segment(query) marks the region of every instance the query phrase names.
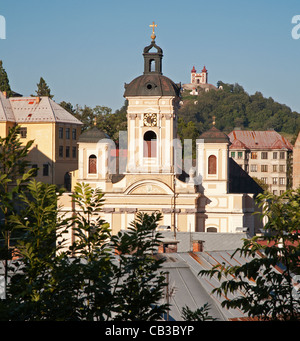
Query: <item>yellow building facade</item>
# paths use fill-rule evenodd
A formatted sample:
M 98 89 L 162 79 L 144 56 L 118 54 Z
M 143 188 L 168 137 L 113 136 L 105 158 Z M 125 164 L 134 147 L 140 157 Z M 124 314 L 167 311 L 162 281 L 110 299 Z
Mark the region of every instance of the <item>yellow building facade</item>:
M 78 159 L 77 142 L 81 132 L 81 127 L 82 123 L 56 103 L 51 99 L 47 97 L 16 97 L 6 98 L 6 93 L 0 93 L 0 137 L 6 137 L 11 126 L 20 125 L 20 141 L 25 144 L 30 140 L 34 141 L 27 158 L 33 168 L 37 168 L 36 175 L 36 180 L 61 186 L 68 184 L 69 172 L 78 168 Z

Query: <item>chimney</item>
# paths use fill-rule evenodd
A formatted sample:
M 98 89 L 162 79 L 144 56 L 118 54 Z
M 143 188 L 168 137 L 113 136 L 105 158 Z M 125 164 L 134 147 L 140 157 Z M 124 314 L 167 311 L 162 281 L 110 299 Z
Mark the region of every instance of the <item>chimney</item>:
M 39 104 L 40 102 L 40 97 L 38 97 L 40 96 L 36 97 L 36 104 Z
M 8 92 L 4 91 L 2 92 L 4 97 L 7 98 L 7 93 Z
M 200 240 L 193 240 L 193 252 L 203 252 L 204 250 L 204 241 Z
M 176 253 L 177 251 L 177 244 L 180 242 L 176 240 L 171 239 L 173 240 L 165 240 L 159 245 L 158 249 L 158 253 Z

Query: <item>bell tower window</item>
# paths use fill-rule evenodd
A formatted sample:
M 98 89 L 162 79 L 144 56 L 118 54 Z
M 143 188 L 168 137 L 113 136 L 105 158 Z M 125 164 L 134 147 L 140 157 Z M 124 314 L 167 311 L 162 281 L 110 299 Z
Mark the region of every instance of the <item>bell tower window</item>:
M 156 68 L 155 67 L 155 61 L 156 60 L 152 59 L 150 61 L 150 72 L 155 72 Z
M 91 174 L 96 174 L 97 172 L 97 157 L 94 155 L 90 155 L 89 158 L 88 169 L 88 173 Z
M 147 131 L 144 135 L 144 145 L 143 156 L 147 158 L 152 158 L 156 157 L 157 151 L 156 153 L 157 145 L 157 137 L 154 131 L 149 130 L 151 131 Z
M 215 155 L 210 155 L 208 159 L 208 174 L 216 174 L 217 172 L 217 159 Z

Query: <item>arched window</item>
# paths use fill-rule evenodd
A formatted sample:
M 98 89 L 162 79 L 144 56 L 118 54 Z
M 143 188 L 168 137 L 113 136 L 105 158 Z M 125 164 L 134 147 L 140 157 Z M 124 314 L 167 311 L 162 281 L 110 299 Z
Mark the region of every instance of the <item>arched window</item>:
M 156 152 L 157 138 L 156 134 L 152 131 L 147 131 L 144 135 L 144 145 L 143 156 L 146 157 L 156 157 Z
M 88 169 L 88 173 L 91 174 L 96 174 L 97 172 L 97 157 L 94 155 L 90 155 L 89 158 Z
M 217 228 L 215 227 L 208 227 L 206 231 L 207 232 L 212 232 L 217 233 Z
M 150 72 L 155 72 L 156 70 L 156 66 L 155 61 L 156 60 L 152 59 L 150 61 Z
M 217 172 L 217 159 L 215 155 L 210 155 L 208 159 L 208 174 L 216 174 Z

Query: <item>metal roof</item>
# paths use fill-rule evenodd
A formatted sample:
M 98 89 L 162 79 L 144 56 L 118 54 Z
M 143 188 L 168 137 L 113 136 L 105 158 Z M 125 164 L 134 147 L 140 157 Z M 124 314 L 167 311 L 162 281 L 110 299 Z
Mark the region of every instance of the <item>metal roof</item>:
M 234 250 L 238 248 L 243 246 L 243 239 L 250 237 L 246 232 L 232 233 L 227 233 L 201 232 L 180 232 L 176 231 L 176 240 L 180 241 L 177 245 L 177 252 L 188 252 L 192 251 L 192 242 L 195 241 L 200 240 L 204 242 L 204 251 L 213 251 Z M 165 239 L 174 239 L 174 231 L 159 231 Z
M 225 321 L 237 319 L 247 319 L 248 315 L 243 313 L 240 309 L 228 309 L 221 306 L 222 301 L 244 295 L 241 291 L 234 295 L 228 291 L 227 298 L 223 295 L 212 294 L 213 289 L 220 286 L 223 280 L 227 280 L 223 275 L 220 281 L 216 276 L 211 277 L 198 275 L 201 270 L 210 270 L 214 266 L 218 264 L 231 265 L 241 265 L 250 260 L 237 253 L 232 257 L 234 251 L 231 250 L 199 252 L 196 253 L 192 252 L 160 254 L 160 257 L 166 257 L 166 261 L 163 265 L 163 269 L 169 272 L 169 289 L 172 293 L 170 300 L 170 305 L 169 320 L 183 321 L 181 314 L 183 307 L 187 306 L 193 311 L 207 303 L 209 304 L 209 315 L 220 321 Z
M 203 139 L 205 143 L 229 143 L 229 138 L 226 134 L 222 132 L 214 126 L 212 128 L 207 131 L 206 131 L 199 136 L 199 139 Z
M 162 265 L 162 271 L 168 272 L 168 288 L 169 298 L 168 300 L 166 295 L 160 300 L 160 304 L 169 301 L 170 307 L 168 321 L 183 321 L 182 313 L 182 309 L 187 306 L 193 311 L 208 303 L 209 307 L 208 314 L 219 321 L 226 321 L 238 319 L 248 319 L 248 316 L 239 309 L 228 309 L 221 306 L 222 301 L 227 298 L 223 295 L 212 294 L 213 289 L 220 286 L 222 281 L 227 280 L 223 275 L 220 282 L 216 275 L 210 278 L 209 276 L 199 276 L 200 270 L 210 270 L 213 266 L 218 264 L 231 265 L 241 265 L 250 260 L 237 253 L 232 257 L 234 250 L 224 250 L 222 251 L 187 252 L 167 253 L 159 253 L 155 255 L 158 259 L 164 257 L 165 261 Z M 3 285 L 4 265 L 0 261 L 0 298 L 4 298 Z M 227 295 L 228 299 L 243 295 L 241 291 L 233 295 L 230 291 Z M 163 318 L 167 320 L 166 314 Z M 278 270 L 274 268 L 274 271 L 278 272 Z
M 292 144 L 284 137 L 280 135 L 280 134 L 273 130 L 261 131 L 232 130 L 228 135 L 232 144 L 229 148 L 234 149 L 237 147 L 237 141 L 241 142 L 244 148 L 253 149 L 285 149 L 292 150 L 293 148 Z
M 4 95 L 0 91 L 0 121 L 10 121 L 18 123 L 27 123 L 48 122 L 63 123 L 76 124 L 81 125 L 82 123 L 75 117 L 63 108 L 58 104 L 48 97 L 44 96 L 40 97 L 13 97 L 6 99 Z
M 87 130 L 80 135 L 78 142 L 82 142 L 95 143 L 99 142 L 104 139 L 109 139 L 110 137 L 104 132 L 95 127 L 92 128 Z
M 9 99 L 6 98 L 0 90 L 0 122 L 2 121 L 7 122 L 7 121 L 11 122 L 15 122 L 15 120 L 14 113 L 13 113 Z

